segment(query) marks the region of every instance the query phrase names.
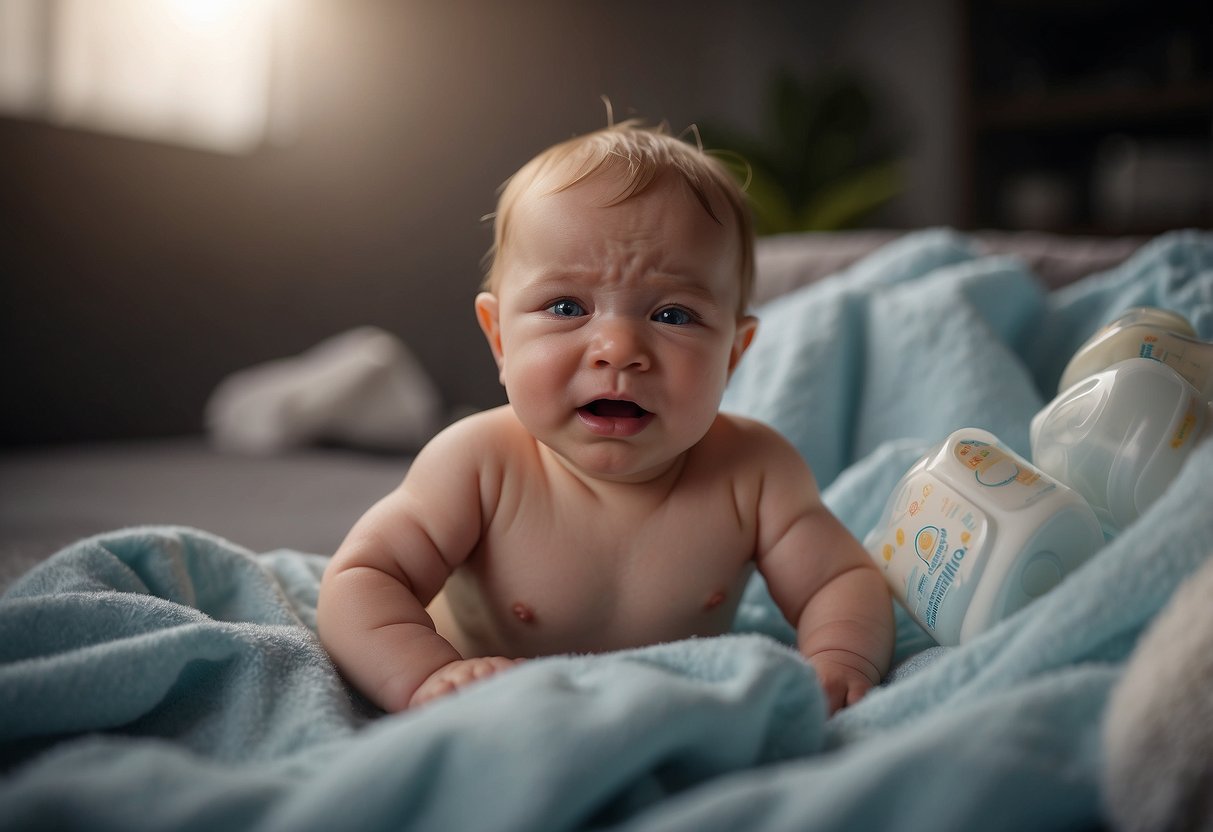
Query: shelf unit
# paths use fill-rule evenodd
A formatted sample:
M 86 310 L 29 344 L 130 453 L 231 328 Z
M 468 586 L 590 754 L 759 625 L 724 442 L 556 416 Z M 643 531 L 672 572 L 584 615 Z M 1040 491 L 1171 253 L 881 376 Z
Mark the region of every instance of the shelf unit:
M 1213 227 L 1213 4 L 1205 0 L 962 0 L 962 199 L 965 224 L 971 227 L 1023 228 L 1093 234 L 1146 234 L 1176 227 Z

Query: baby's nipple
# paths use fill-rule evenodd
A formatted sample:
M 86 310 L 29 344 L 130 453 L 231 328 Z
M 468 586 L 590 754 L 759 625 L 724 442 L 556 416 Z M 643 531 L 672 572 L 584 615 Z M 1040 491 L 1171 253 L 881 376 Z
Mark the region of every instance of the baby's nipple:
M 722 591 L 717 591 L 707 599 L 703 608 L 705 611 L 709 611 L 713 610 L 722 604 L 726 599 L 726 594 Z
M 522 602 L 516 602 L 512 608 L 512 612 L 518 620 L 525 624 L 530 624 L 534 622 L 535 616 L 533 609 L 528 605 Z

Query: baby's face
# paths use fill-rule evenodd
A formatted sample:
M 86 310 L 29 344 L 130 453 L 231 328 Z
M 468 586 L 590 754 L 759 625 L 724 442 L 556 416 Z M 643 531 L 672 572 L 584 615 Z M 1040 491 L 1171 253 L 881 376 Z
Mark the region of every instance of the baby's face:
M 715 419 L 726 381 L 753 334 L 754 319 L 739 316 L 739 244 L 734 226 L 715 223 L 682 181 L 669 175 L 642 193 L 614 206 L 605 206 L 619 185 L 604 176 L 549 195 L 542 180 L 516 203 L 509 237 L 499 259 L 495 292 L 477 298 L 478 315 L 500 367 L 500 376 L 516 414 L 533 435 L 579 473 L 613 481 L 641 481 L 661 475 L 703 437 Z M 728 217 L 726 205 L 714 206 L 718 216 Z

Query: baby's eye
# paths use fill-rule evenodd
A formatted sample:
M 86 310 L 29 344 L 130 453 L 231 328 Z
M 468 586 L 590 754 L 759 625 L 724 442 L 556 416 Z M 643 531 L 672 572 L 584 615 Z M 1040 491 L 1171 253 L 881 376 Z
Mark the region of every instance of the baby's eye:
M 692 314 L 685 310 L 677 307 L 668 307 L 660 310 L 653 315 L 652 320 L 666 324 L 678 326 L 684 326 L 694 322 L 695 318 Z
M 584 309 L 577 302 L 568 299 L 564 299 L 554 303 L 546 310 L 557 317 L 578 317 L 586 314 Z

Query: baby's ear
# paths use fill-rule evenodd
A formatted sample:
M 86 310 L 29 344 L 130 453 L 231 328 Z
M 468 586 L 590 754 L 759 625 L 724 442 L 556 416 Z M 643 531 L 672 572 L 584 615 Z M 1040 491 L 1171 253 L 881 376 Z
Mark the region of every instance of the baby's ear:
M 756 333 L 758 319 L 753 316 L 747 315 L 739 319 L 730 356 L 728 371 L 730 376 L 738 364 L 742 356 L 749 347 Z
M 499 370 L 499 376 L 503 384 L 504 360 L 500 328 L 499 305 L 499 299 L 490 292 L 480 292 L 475 299 L 475 309 L 478 322 L 487 340 Z

